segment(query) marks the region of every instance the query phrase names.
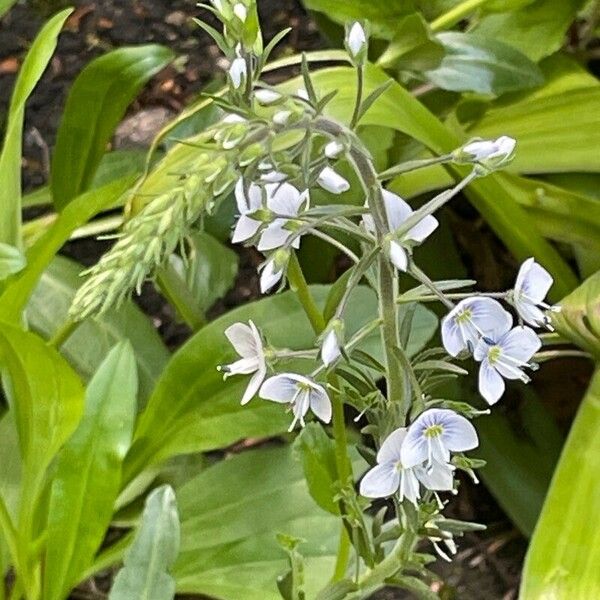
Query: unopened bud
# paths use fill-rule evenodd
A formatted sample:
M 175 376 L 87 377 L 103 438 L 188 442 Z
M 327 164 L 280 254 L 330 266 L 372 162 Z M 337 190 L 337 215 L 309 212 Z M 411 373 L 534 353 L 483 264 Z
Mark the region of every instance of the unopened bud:
M 237 90 L 241 88 L 246 81 L 247 73 L 247 67 L 245 59 L 238 57 L 233 60 L 229 69 L 229 75 L 233 88 Z
M 351 186 L 348 181 L 342 177 L 330 167 L 325 167 L 318 176 L 317 183 L 324 189 L 334 194 L 340 194 L 347 191 Z
M 476 139 L 470 142 L 455 152 L 453 158 L 456 163 L 477 163 L 491 171 L 502 167 L 509 163 L 514 157 L 516 144 L 516 140 L 508 136 L 502 136 L 494 140 L 486 140 Z
M 340 142 L 336 140 L 330 142 L 326 145 L 324 149 L 324 153 L 326 157 L 333 160 L 336 159 L 343 153 L 345 149 L 344 145 Z
M 280 93 L 273 90 L 265 89 L 256 90 L 254 95 L 257 101 L 261 104 L 267 106 L 281 101 L 283 97 Z
M 245 21 L 247 17 L 247 10 L 245 6 L 241 3 L 236 3 L 233 8 L 233 13 L 237 16 L 240 21 L 245 22 Z

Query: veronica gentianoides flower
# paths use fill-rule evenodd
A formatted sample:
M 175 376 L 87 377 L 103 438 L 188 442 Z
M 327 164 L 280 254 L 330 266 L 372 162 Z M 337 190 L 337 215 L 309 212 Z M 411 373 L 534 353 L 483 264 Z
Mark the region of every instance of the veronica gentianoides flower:
M 325 388 L 306 376 L 290 373 L 272 376 L 264 382 L 259 392 L 259 396 L 263 399 L 290 405 L 294 418 L 290 426 L 289 431 L 293 430 L 297 422 L 305 425 L 305 417 L 309 409 L 322 421 L 328 424 L 331 420 L 332 412 L 331 402 Z
M 340 319 L 333 319 L 331 323 L 328 326 L 322 338 L 321 345 L 321 349 L 320 353 L 323 364 L 327 367 L 337 360 L 341 355 L 341 347 L 343 342 L 344 324 Z
M 553 283 L 553 279 L 549 272 L 536 262 L 533 258 L 529 258 L 520 266 L 511 298 L 513 304 L 518 314 L 524 322 L 537 327 L 545 326 L 552 330 L 549 319 L 544 310 L 557 311 L 561 308 L 549 305 L 544 300 Z
M 463 351 L 473 351 L 482 336 L 494 340 L 499 333 L 511 328 L 513 321 L 511 314 L 503 308 L 499 302 L 491 298 L 483 297 L 472 297 L 460 301 L 448 314 L 442 321 L 441 330 L 443 346 L 450 355 L 455 357 Z
M 232 61 L 228 72 L 230 80 L 234 89 L 240 89 L 244 84 L 246 80 L 247 76 L 247 65 L 245 59 L 241 57 L 237 57 Z
M 328 192 L 335 194 L 340 194 L 349 190 L 350 186 L 349 182 L 330 167 L 324 167 L 317 178 L 317 184 Z
M 261 235 L 257 248 L 261 251 L 271 250 L 284 246 L 294 233 L 293 229 L 300 226 L 299 222 L 295 220 L 302 207 L 307 207 L 309 201 L 308 190 L 302 193 L 292 185 L 287 183 L 271 184 L 266 186 L 267 208 L 276 216 Z M 296 236 L 289 244 L 294 248 L 299 248 L 300 242 L 300 236 Z
M 290 251 L 286 248 L 280 248 L 274 251 L 259 268 L 260 272 L 260 289 L 263 294 L 268 292 L 282 280 L 286 270 L 290 256 Z
M 502 167 L 509 163 L 514 156 L 517 141 L 509 136 L 502 136 L 494 140 L 488 140 L 476 139 L 463 146 L 456 154 L 457 162 L 475 162 L 491 171 Z
M 261 209 L 263 200 L 263 195 L 261 187 L 252 183 L 245 189 L 243 178 L 239 178 L 236 184 L 234 192 L 237 207 L 239 215 L 232 238 L 232 243 L 238 243 L 246 241 L 255 235 L 258 231 L 261 225 L 261 221 L 252 217 L 252 214 Z
M 542 344 L 540 339 L 532 329 L 520 326 L 500 332 L 495 339 L 481 338 L 474 352 L 474 358 L 481 363 L 479 374 L 479 390 L 484 399 L 490 404 L 497 402 L 505 391 L 504 379 L 514 380 L 518 379 L 526 383 L 531 380 L 523 370 L 524 367 L 530 367 L 530 361 L 533 356 L 540 348 Z
M 390 233 L 387 237 L 386 248 L 391 261 L 398 270 L 406 271 L 408 267 L 408 248 L 421 243 L 438 227 L 439 223 L 436 218 L 430 215 L 425 217 L 399 238 L 393 235 L 415 211 L 399 196 L 387 190 L 383 190 L 383 197 L 387 220 Z M 375 225 L 371 215 L 364 215 L 363 220 L 364 225 L 370 232 L 375 233 Z
M 226 336 L 240 357 L 240 359 L 231 364 L 220 366 L 219 370 L 224 373 L 224 378 L 234 375 L 246 375 L 253 374 L 241 400 L 242 405 L 247 404 L 258 391 L 266 376 L 267 371 L 263 343 L 259 332 L 254 323 L 250 320 L 247 325 L 243 323 L 235 323 L 225 330 Z
M 411 467 L 404 466 L 402 460 L 402 448 L 408 432 L 407 428 L 399 428 L 391 433 L 383 442 L 377 454 L 377 465 L 369 470 L 362 479 L 360 485 L 360 495 L 371 498 L 387 497 L 397 492 L 401 501 L 405 498 L 416 505 L 417 501 L 420 496 L 420 484 L 431 490 L 445 491 L 453 489 L 453 468 L 446 463 L 432 462 L 431 468 L 427 469 L 422 465 Z
M 475 429 L 469 420 L 451 410 L 433 408 L 422 412 L 409 427 L 401 449 L 401 461 L 405 468 L 413 467 L 425 463 L 426 469 L 430 471 L 438 465 L 449 464 L 451 452 L 462 452 L 474 449 L 478 444 L 478 437 Z

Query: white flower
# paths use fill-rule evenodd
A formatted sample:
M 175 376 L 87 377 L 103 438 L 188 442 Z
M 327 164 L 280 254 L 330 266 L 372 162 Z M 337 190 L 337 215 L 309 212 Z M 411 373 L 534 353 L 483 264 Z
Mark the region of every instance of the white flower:
M 325 167 L 320 173 L 317 180 L 318 185 L 327 191 L 334 194 L 340 194 L 347 191 L 350 187 L 349 182 L 338 174 L 330 167 Z
M 405 468 L 416 466 L 425 462 L 429 470 L 435 467 L 435 463 L 446 464 L 450 461 L 450 452 L 460 452 L 474 449 L 478 444 L 478 438 L 474 427 L 466 418 L 449 409 L 437 409 L 433 408 L 425 411 L 410 425 L 401 449 L 401 461 Z
M 504 165 L 510 161 L 513 157 L 516 146 L 516 140 L 508 136 L 502 136 L 494 140 L 475 140 L 462 147 L 459 151 L 459 160 L 465 160 L 468 162 L 477 162 L 490 169 L 494 169 Z
M 261 272 L 260 277 L 260 289 L 262 294 L 269 292 L 276 284 L 280 282 L 284 274 L 289 258 L 289 250 L 280 248 L 273 253 L 269 257 L 259 268 Z
M 398 240 L 394 239 L 389 241 L 388 251 L 390 259 L 396 268 L 402 271 L 406 271 L 408 264 L 408 255 L 404 246 L 422 242 L 438 227 L 439 223 L 435 217 L 430 215 L 425 217 Z M 410 206 L 399 196 L 387 190 L 383 190 L 383 197 L 389 229 L 391 234 L 400 228 L 403 224 L 414 212 Z M 375 226 L 371 215 L 364 215 L 363 220 L 364 225 L 370 232 L 375 232 Z
M 343 322 L 335 318 L 329 326 L 322 339 L 321 350 L 321 359 L 324 365 L 327 367 L 338 359 L 341 355 L 341 347 L 343 336 Z
M 241 323 L 236 323 L 225 329 L 225 335 L 241 358 L 233 363 L 219 367 L 220 371 L 224 372 L 224 378 L 233 375 L 254 373 L 249 382 L 241 401 L 242 405 L 246 404 L 258 391 L 267 373 L 264 350 L 261 336 L 254 323 L 250 320 L 248 325 Z
M 393 432 L 386 438 L 377 454 L 377 465 L 367 472 L 360 483 L 360 495 L 371 498 L 386 497 L 398 491 L 400 500 L 407 499 L 415 505 L 420 495 L 419 483 L 432 490 L 451 490 L 453 486 L 453 468 L 448 464 L 436 462 L 432 464 L 432 468 L 428 470 L 421 466 L 404 468 L 401 457 L 403 444 L 408 432 L 407 428 L 399 428 Z
M 336 159 L 343 153 L 345 148 L 343 144 L 339 141 L 333 140 L 325 145 L 324 152 L 325 156 L 330 159 Z
M 290 432 L 299 420 L 304 427 L 304 418 L 309 409 L 321 420 L 326 423 L 330 422 L 332 414 L 331 403 L 325 388 L 307 377 L 291 373 L 287 373 L 274 376 L 265 381 L 260 389 L 259 394 L 261 398 L 275 402 L 291 404 L 294 419 L 289 429 Z
M 230 113 L 222 119 L 222 123 L 233 124 L 244 123 L 248 121 L 243 117 L 242 116 L 235 113 Z
M 239 89 L 243 84 L 247 76 L 247 67 L 245 59 L 240 57 L 236 57 L 232 62 L 229 69 L 229 76 L 233 85 L 234 89 Z
M 366 44 L 366 35 L 364 29 L 360 23 L 355 22 L 349 30 L 347 36 L 346 42 L 348 50 L 353 58 L 356 58 L 358 54 L 362 51 Z
M 479 377 L 479 390 L 484 399 L 490 404 L 497 402 L 505 391 L 505 384 L 503 378 L 514 380 L 519 379 L 525 383 L 529 383 L 529 377 L 523 372 L 522 368 L 528 366 L 532 357 L 541 347 L 541 341 L 534 331 L 528 327 L 516 327 L 512 329 L 507 329 L 490 340 L 486 338 L 481 338 L 475 349 L 474 359 L 481 362 Z
M 560 307 L 552 307 L 543 301 L 553 283 L 553 277 L 540 265 L 532 258 L 528 258 L 520 267 L 516 280 L 512 297 L 512 301 L 517 312 L 524 322 L 537 327 L 545 326 L 552 329 L 548 318 L 540 308 L 557 311 Z
M 448 314 L 442 321 L 441 331 L 443 344 L 447 352 L 452 356 L 456 356 L 461 352 L 467 350 L 472 352 L 482 336 L 492 339 L 496 339 L 499 332 L 507 331 L 512 326 L 513 320 L 511 314 L 503 308 L 501 304 L 493 299 L 485 297 L 472 297 L 460 301 Z
M 239 21 L 245 22 L 246 18 L 247 18 L 247 11 L 246 7 L 242 4 L 240 3 L 236 3 L 233 8 L 233 13 L 241 20 Z
M 269 105 L 277 102 L 283 97 L 280 93 L 273 90 L 267 89 L 259 89 L 255 91 L 254 95 L 256 99 L 260 104 L 265 105 Z
M 255 184 L 250 184 L 247 190 L 244 187 L 244 182 L 242 178 L 239 178 L 236 184 L 234 193 L 239 214 L 240 215 L 236 224 L 232 238 L 232 243 L 239 243 L 247 240 L 256 234 L 262 222 L 252 218 L 250 215 L 262 207 L 262 191 L 260 187 Z
M 285 245 L 294 232 L 288 226 L 291 221 L 298 216 L 301 207 L 308 203 L 308 191 L 302 193 L 290 183 L 281 183 L 266 185 L 267 206 L 277 217 L 270 223 L 261 236 L 257 248 L 261 251 L 271 250 Z M 298 249 L 300 244 L 300 236 L 296 236 L 291 243 L 291 247 Z
M 260 180 L 266 183 L 279 183 L 284 181 L 288 178 L 286 174 L 278 171 L 272 170 L 272 165 L 269 170 L 261 175 Z

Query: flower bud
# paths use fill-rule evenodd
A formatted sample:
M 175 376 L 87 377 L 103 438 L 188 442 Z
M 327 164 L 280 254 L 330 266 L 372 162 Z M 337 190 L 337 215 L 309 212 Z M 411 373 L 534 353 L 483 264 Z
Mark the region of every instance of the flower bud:
M 324 189 L 334 194 L 340 194 L 347 191 L 350 187 L 349 182 L 329 167 L 325 167 L 318 176 L 317 183 Z
M 341 346 L 343 342 L 344 332 L 344 324 L 341 320 L 336 318 L 331 321 L 322 337 L 321 344 L 321 359 L 324 365 L 327 367 L 337 360 L 341 355 Z
M 261 267 L 260 284 L 261 293 L 266 293 L 272 289 L 275 285 L 281 281 L 288 263 L 290 256 L 290 251 L 286 248 L 280 248 L 275 251 Z
M 456 151 L 453 157 L 454 161 L 458 163 L 477 163 L 490 171 L 503 167 L 511 161 L 514 157 L 516 144 L 516 140 L 508 136 L 502 136 L 494 140 L 489 140 L 475 139 Z
M 268 89 L 259 89 L 255 91 L 254 96 L 258 102 L 262 105 L 266 106 L 271 105 L 277 103 L 282 100 L 283 96 L 278 92 Z
M 326 145 L 324 149 L 324 153 L 326 157 L 333 160 L 336 159 L 344 152 L 345 148 L 344 144 L 336 140 L 330 142 Z
M 244 84 L 246 80 L 247 76 L 247 67 L 245 59 L 238 57 L 233 60 L 230 66 L 229 71 L 229 75 L 233 88 L 237 90 L 241 88 Z
M 367 36 L 364 28 L 359 22 L 355 22 L 347 29 L 345 42 L 346 48 L 353 62 L 359 64 L 363 64 L 365 61 L 368 47 L 367 40 Z

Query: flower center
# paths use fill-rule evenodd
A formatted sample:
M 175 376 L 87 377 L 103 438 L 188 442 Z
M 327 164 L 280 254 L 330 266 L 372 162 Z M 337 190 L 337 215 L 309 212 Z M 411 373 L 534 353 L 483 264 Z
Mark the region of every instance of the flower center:
M 298 382 L 297 385 L 298 390 L 301 392 L 310 392 L 311 390 L 312 389 L 310 384 L 303 382 Z
M 489 348 L 488 353 L 488 359 L 489 363 L 493 365 L 493 364 L 498 362 L 502 354 L 502 348 L 498 345 L 494 345 Z
M 442 435 L 443 431 L 443 427 L 438 424 L 434 424 L 436 425 L 431 425 L 427 427 L 424 431 L 424 436 L 427 438 L 434 438 Z
M 400 472 L 404 469 L 403 468 L 401 461 L 397 461 L 394 466 L 396 471 L 399 472 Z
M 468 308 L 461 311 L 456 315 L 455 320 L 458 325 L 463 325 L 471 321 L 472 313 L 471 309 Z

